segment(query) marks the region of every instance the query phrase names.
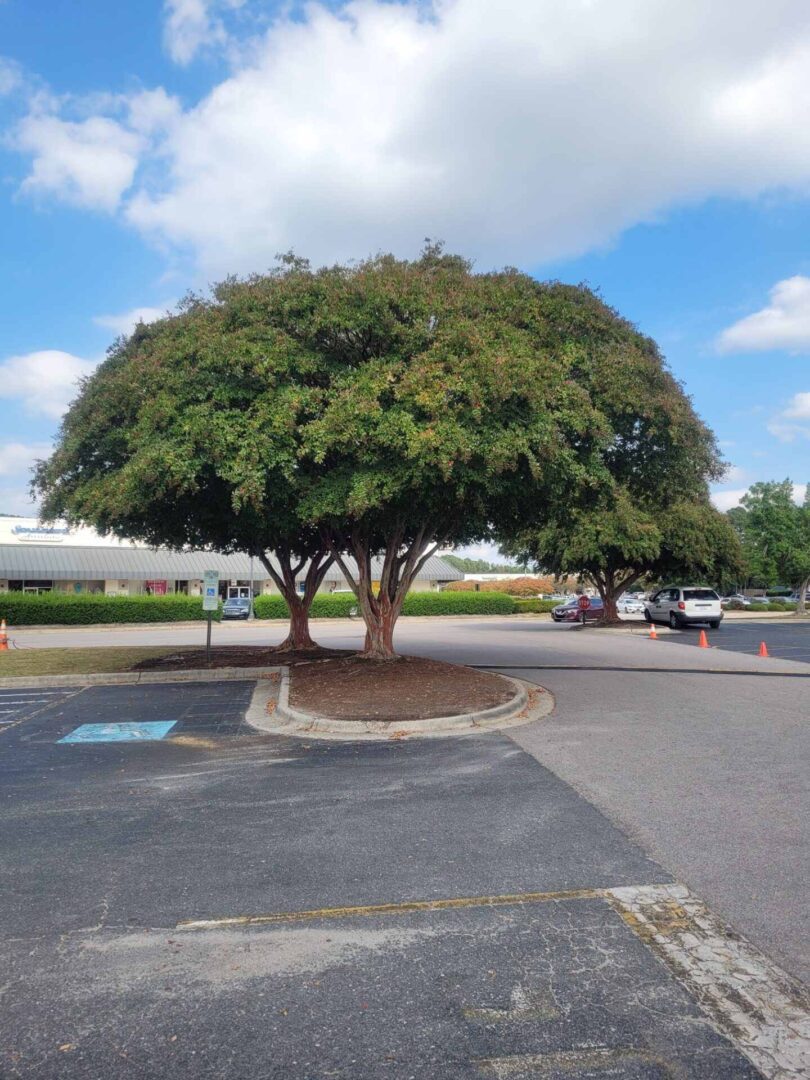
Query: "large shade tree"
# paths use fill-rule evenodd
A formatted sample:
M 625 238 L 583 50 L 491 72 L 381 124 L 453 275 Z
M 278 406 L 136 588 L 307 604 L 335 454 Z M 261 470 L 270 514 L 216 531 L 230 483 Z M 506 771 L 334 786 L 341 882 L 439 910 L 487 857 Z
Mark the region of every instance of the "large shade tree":
M 344 359 L 325 397 L 323 410 L 303 435 L 304 457 L 322 468 L 304 500 L 306 520 L 320 523 L 333 554 L 356 593 L 367 626 L 366 655 L 383 659 L 394 656 L 393 632 L 405 596 L 421 566 L 439 547 L 483 537 L 502 513 L 519 517 L 585 483 L 599 484 L 599 450 L 606 436 L 605 422 L 576 378 L 577 353 L 547 327 L 536 281 L 515 271 L 475 275 L 465 261 L 430 246 L 413 264 L 381 256 L 338 276 L 328 275 L 328 300 L 322 304 L 330 333 L 322 336 Z M 383 559 L 378 580 L 371 571 L 375 554 Z
M 616 621 L 618 596 L 642 577 L 683 577 L 717 582 L 732 580 L 741 573 L 740 549 L 735 532 L 709 502 L 709 483 L 724 474 L 713 434 L 697 416 L 687 395 L 668 369 L 654 341 L 644 336 L 588 289 L 553 283 L 539 287 L 550 335 L 562 338 L 579 357 L 574 377 L 611 431 L 600 450 L 600 461 L 609 481 L 576 488 L 559 501 L 542 503 L 536 518 L 503 519 L 497 532 L 509 550 L 523 558 L 532 557 L 539 568 L 559 574 L 583 574 L 594 583 L 604 603 L 606 621 Z

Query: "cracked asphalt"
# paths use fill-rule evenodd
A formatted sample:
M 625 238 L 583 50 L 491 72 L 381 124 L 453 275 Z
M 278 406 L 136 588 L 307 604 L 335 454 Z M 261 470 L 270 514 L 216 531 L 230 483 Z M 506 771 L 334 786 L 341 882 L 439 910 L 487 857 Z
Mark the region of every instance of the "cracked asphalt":
M 803 665 L 782 664 L 785 680 L 760 679 L 747 657 L 730 656 L 738 675 L 712 676 L 705 655 L 671 644 L 655 655 L 676 672 L 548 671 L 548 664 L 641 667 L 654 644 L 586 633 L 530 634 L 530 621 L 499 628 L 483 622 L 421 631 L 422 651 L 452 659 L 501 664 L 554 690 L 558 710 L 541 724 L 499 735 L 408 742 L 333 744 L 256 735 L 242 723 L 252 683 L 88 688 L 27 709 L 0 733 L 0 867 L 3 877 L 0 996 L 0 1076 L 11 1078 L 271 1078 L 279 1080 L 449 1078 L 747 1078 L 761 1075 L 603 893 L 683 881 L 784 967 L 801 974 L 802 831 Z M 83 722 L 177 720 L 164 742 L 61 745 L 56 740 Z M 185 920 L 211 920 L 205 929 L 184 929 Z M 220 923 L 256 915 L 270 921 Z

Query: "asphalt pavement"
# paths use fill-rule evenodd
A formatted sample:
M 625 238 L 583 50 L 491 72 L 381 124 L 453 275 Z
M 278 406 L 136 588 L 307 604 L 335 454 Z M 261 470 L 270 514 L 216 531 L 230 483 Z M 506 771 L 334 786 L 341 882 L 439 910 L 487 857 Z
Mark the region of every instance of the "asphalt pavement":
M 2 737 L 2 864 L 8 884 L 3 903 L 3 1007 L 0 1018 L 3 1076 L 39 1078 L 143 1077 L 370 1078 L 578 1076 L 752 1078 L 758 1075 L 600 893 L 611 888 L 665 885 L 672 877 L 575 791 L 505 736 L 339 745 L 253 735 L 240 721 L 252 688 L 247 684 L 88 688 L 21 722 Z M 158 741 L 66 743 L 64 738 L 85 725 L 148 724 L 175 719 L 175 727 Z
M 526 619 L 405 621 L 398 630 L 400 649 L 501 669 L 552 689 L 556 711 L 541 723 L 494 736 L 339 745 L 259 735 L 243 722 L 253 683 L 98 687 L 67 691 L 2 691 L 0 734 L 0 866 L 4 880 L 0 998 L 0 1076 L 12 1078 L 266 1077 L 280 1080 L 448 1078 L 620 1077 L 630 1080 L 759 1076 L 634 928 L 607 893 L 687 885 L 745 937 L 797 977 L 810 975 L 807 951 L 807 664 L 726 650 L 696 650 L 673 634 L 653 642 L 642 634 L 559 627 Z M 351 643 L 360 635 L 356 623 L 316 624 L 324 644 Z M 128 742 L 63 742 L 81 732 L 109 737 L 123 725 L 141 725 Z M 268 633 L 249 625 L 227 635 Z M 79 645 L 92 632 L 68 632 Z

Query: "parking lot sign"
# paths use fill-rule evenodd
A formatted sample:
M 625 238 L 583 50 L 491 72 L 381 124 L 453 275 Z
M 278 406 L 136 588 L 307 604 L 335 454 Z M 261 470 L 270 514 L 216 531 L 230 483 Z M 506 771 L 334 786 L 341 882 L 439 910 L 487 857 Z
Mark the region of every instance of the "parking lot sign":
M 203 582 L 203 611 L 214 611 L 218 609 L 219 603 L 219 575 L 217 571 L 205 571 Z

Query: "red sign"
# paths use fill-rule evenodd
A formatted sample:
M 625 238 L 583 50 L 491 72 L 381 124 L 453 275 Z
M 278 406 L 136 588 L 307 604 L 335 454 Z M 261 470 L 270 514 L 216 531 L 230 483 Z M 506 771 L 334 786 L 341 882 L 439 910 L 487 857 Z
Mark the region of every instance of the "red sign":
M 580 611 L 585 611 L 589 609 L 591 605 L 590 598 L 586 595 L 581 595 L 578 599 L 578 606 Z
M 147 580 L 145 583 L 146 591 L 152 595 L 162 596 L 167 594 L 167 580 Z

